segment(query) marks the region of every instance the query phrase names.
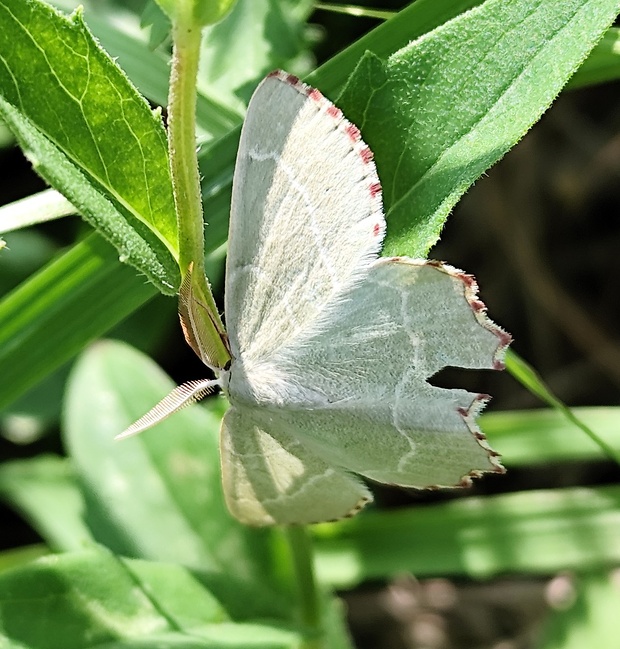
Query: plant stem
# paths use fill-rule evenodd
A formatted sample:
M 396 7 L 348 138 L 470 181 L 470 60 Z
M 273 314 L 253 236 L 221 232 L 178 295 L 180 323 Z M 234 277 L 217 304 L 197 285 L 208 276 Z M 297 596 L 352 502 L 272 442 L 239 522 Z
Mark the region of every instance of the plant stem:
M 323 631 L 322 608 L 314 572 L 312 543 L 307 528 L 300 525 L 292 525 L 285 528 L 286 533 L 291 550 L 299 597 L 300 619 L 308 634 L 302 649 L 323 649 L 324 645 L 323 638 Z
M 195 116 L 196 112 L 196 85 L 201 37 L 201 28 L 190 20 L 184 20 L 181 16 L 173 26 L 173 51 L 169 93 L 168 120 L 168 133 L 171 171 L 179 234 L 179 264 L 183 277 L 192 261 L 194 265 L 194 273 L 200 277 L 204 276 L 204 230 L 200 182 L 197 162 Z
M 196 87 L 201 38 L 201 28 L 193 19 L 191 2 L 187 10 L 175 18 L 173 25 L 173 52 L 169 91 L 168 122 L 168 136 L 171 174 L 178 228 L 179 262 L 182 281 L 192 267 L 190 285 L 186 286 L 185 293 L 193 296 L 186 307 L 193 315 L 184 320 L 187 334 L 186 339 L 203 361 L 216 371 L 225 367 L 230 360 L 225 331 L 210 287 L 205 275 L 204 260 L 204 228 L 201 191 L 196 145 Z M 193 321 L 198 323 L 194 328 Z

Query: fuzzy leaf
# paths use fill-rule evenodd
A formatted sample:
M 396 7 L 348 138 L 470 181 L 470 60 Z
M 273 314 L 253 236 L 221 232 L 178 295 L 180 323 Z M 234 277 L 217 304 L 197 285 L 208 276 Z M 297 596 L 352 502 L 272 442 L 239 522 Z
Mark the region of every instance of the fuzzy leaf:
M 450 211 L 470 185 L 519 141 L 544 112 L 617 15 L 619 8 L 618 0 L 565 0 L 557 4 L 534 0 L 490 0 L 461 15 L 396 52 L 385 61 L 368 51 L 351 77 L 337 104 L 359 128 L 373 151 L 383 186 L 388 232 L 384 253 L 425 257 L 436 240 Z
M 234 624 L 219 602 L 195 576 L 181 566 L 118 558 L 101 547 L 85 551 L 42 558 L 28 565 L 7 571 L 0 576 L 0 642 L 2 646 L 35 649 L 139 648 L 144 649 L 216 649 L 220 647 L 270 649 L 295 649 L 301 643 L 299 634 L 267 624 Z
M 0 98 L 0 112 L 17 134 L 37 170 L 72 202 L 119 250 L 124 259 L 145 271 L 165 293 L 173 293 L 178 285 L 176 221 L 168 163 L 166 137 L 160 116 L 154 113 L 113 61 L 95 42 L 78 12 L 69 19 L 38 0 L 0 0 Z

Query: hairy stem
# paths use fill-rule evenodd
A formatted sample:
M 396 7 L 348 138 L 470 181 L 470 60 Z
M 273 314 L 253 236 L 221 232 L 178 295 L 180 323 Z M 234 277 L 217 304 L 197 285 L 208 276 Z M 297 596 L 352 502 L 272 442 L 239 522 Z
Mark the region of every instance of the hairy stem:
M 200 183 L 197 159 L 195 127 L 196 97 L 196 84 L 201 38 L 201 27 L 181 18 L 173 25 L 173 51 L 169 93 L 168 120 L 168 131 L 171 171 L 179 233 L 179 263 L 183 277 L 192 261 L 197 276 L 204 276 L 204 245 L 203 218 Z
M 197 317 L 198 324 L 195 330 L 190 319 L 183 322 L 188 332 L 191 328 L 190 338 L 199 342 L 198 347 L 207 351 L 206 356 L 198 354 L 206 364 L 217 370 L 225 367 L 231 358 L 226 343 L 226 336 L 211 289 L 205 275 L 204 260 L 204 228 L 201 190 L 196 147 L 196 88 L 201 38 L 201 29 L 191 17 L 191 11 L 177 17 L 173 25 L 173 52 L 169 91 L 168 130 L 170 165 L 178 227 L 180 272 L 183 280 L 191 270 L 191 280 L 188 285 L 183 281 L 181 285 L 193 297 L 188 307 Z M 189 344 L 196 349 L 188 337 Z

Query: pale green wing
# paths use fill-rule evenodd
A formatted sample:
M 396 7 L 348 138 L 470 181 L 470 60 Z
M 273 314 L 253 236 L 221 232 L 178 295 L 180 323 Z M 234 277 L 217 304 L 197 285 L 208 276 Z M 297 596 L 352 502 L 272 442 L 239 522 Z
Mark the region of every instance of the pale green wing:
M 242 132 L 234 177 L 226 276 L 225 312 L 233 357 L 247 360 L 269 357 L 273 351 L 284 345 L 312 322 L 337 291 L 366 269 L 379 250 L 385 226 L 381 205 L 380 186 L 370 150 L 361 140 L 358 129 L 344 118 L 341 112 L 318 91 L 283 73 L 275 73 L 264 80 L 252 97 Z
M 484 404 L 484 399 L 462 390 L 446 390 L 419 383 L 413 379 L 409 383 L 401 384 L 404 395 L 394 398 L 383 394 L 377 400 L 367 399 L 363 402 L 356 398 L 336 404 L 332 407 L 313 410 L 280 410 L 274 417 L 278 427 L 286 430 L 306 447 L 309 452 L 328 462 L 331 466 L 364 476 L 378 482 L 406 487 L 427 488 L 467 486 L 472 478 L 487 472 L 503 472 L 496 454 L 488 446 L 475 424 L 474 417 Z
M 221 433 L 221 456 L 223 483 L 227 506 L 233 515 L 246 524 L 258 526 L 277 524 L 306 524 L 351 516 L 373 499 L 371 494 L 359 480 L 320 459 L 282 426 L 280 418 L 244 408 L 231 407 L 223 419 Z
M 485 317 L 483 304 L 476 298 L 473 278 L 440 264 L 397 259 L 375 261 L 366 278 L 326 309 L 313 330 L 276 354 L 272 361 L 279 372 L 280 390 L 287 393 L 290 405 L 281 408 L 278 423 L 328 463 L 382 482 L 415 487 L 456 486 L 467 482 L 468 476 L 487 471 L 503 471 L 494 452 L 490 450 L 474 421 L 487 397 L 460 390 L 447 390 L 430 385 L 426 380 L 445 366 L 472 368 L 501 368 L 501 354 L 511 338 Z M 249 385 L 259 385 L 260 375 L 249 376 Z M 267 377 L 272 376 L 268 365 L 261 368 Z

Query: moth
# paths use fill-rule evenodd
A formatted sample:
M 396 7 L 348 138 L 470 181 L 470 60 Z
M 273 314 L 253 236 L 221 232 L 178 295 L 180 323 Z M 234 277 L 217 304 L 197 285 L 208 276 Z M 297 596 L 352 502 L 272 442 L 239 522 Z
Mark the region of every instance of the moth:
M 180 291 L 180 313 L 186 339 L 217 378 L 183 384 L 120 436 L 138 433 L 219 386 L 231 402 L 221 426 L 221 460 L 225 500 L 233 515 L 248 525 L 305 524 L 352 516 L 373 498 L 360 476 L 381 483 L 419 488 L 464 486 L 484 472 L 504 472 L 496 453 L 489 447 L 475 420 L 488 396 L 430 385 L 428 379 L 445 366 L 500 369 L 510 336 L 487 318 L 474 278 L 443 263 L 402 257 L 378 258 L 386 227 L 380 185 L 371 151 L 357 129 L 323 94 L 284 72 L 274 72 L 261 83 L 252 98 L 242 132 L 233 183 L 225 293 L 226 334 L 217 313 L 195 291 L 190 271 Z M 231 354 L 228 363 L 216 362 L 203 323 L 216 328 Z

